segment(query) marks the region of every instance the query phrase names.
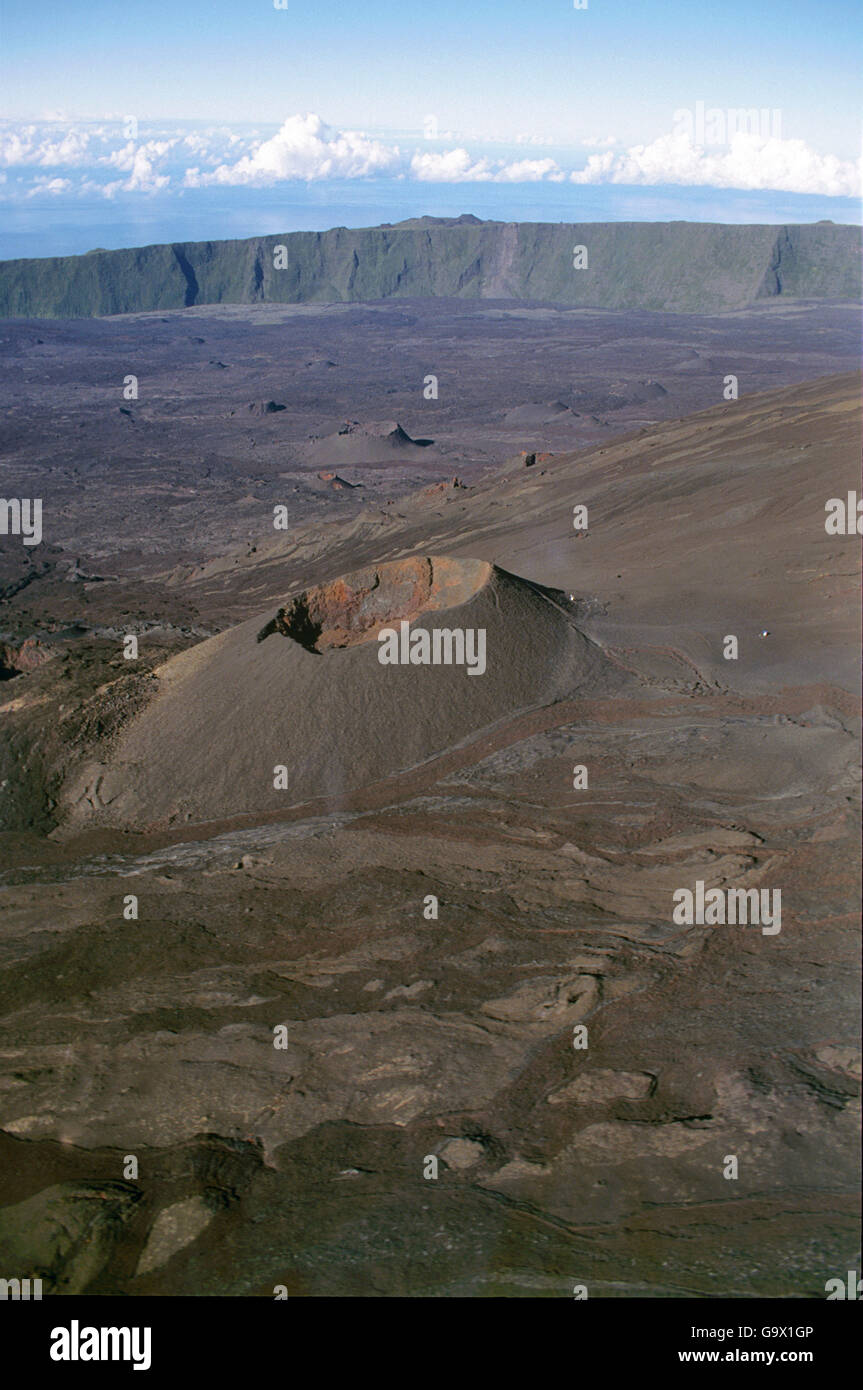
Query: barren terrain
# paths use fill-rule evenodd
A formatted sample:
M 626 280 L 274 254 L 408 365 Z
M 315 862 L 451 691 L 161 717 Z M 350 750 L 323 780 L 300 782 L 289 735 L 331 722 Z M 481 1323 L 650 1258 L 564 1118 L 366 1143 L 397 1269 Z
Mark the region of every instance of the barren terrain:
M 823 1297 L 825 1279 L 856 1266 L 860 1055 L 856 1021 L 859 876 L 859 541 L 825 532 L 825 502 L 859 488 L 860 420 L 855 311 L 840 305 L 784 305 L 701 319 L 503 304 L 213 307 L 77 323 L 3 322 L 7 448 L 0 491 L 44 498 L 44 544 L 0 540 L 0 1251 L 55 1292 L 193 1294 L 432 1295 L 590 1297 Z M 382 665 L 376 632 L 405 618 L 416 629 L 483 628 L 487 668 Z M 781 890 L 781 931 L 676 922 L 673 893 L 694 886 Z M 722 399 L 727 374 L 739 376 L 740 400 Z M 122 398 L 126 374 L 138 376 L 138 400 Z M 288 505 L 288 531 L 272 527 L 276 505 Z M 439 377 L 438 400 L 422 397 L 427 374 Z

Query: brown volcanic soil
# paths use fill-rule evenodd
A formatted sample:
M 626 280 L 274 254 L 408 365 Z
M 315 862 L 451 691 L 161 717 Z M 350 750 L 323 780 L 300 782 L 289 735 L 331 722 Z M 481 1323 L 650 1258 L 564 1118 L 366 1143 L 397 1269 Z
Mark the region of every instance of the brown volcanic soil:
M 825 534 L 824 502 L 859 487 L 859 378 L 844 376 L 765 393 L 526 467 L 432 497 L 408 497 L 391 513 L 313 526 L 147 582 L 170 628 L 144 630 L 135 674 L 117 654 L 128 587 L 111 588 L 116 634 L 66 640 L 55 660 L 4 683 L 1 716 L 17 758 L 1 768 L 7 817 L 22 779 L 61 775 L 96 754 L 128 758 L 116 794 L 162 810 L 243 790 L 252 745 L 262 767 L 290 763 L 290 807 L 143 835 L 83 825 L 76 839 L 42 841 L 15 820 L 0 881 L 0 1244 L 62 1289 L 131 1294 L 302 1294 L 569 1297 L 578 1281 L 595 1297 L 823 1297 L 826 1280 L 858 1266 L 859 540 Z M 379 667 L 372 640 L 312 653 L 279 632 L 256 638 L 298 596 L 323 588 L 319 614 L 350 635 L 357 573 L 399 561 L 407 606 L 426 601 L 423 566 L 441 556 L 497 566 L 488 581 L 449 610 L 489 625 L 488 674 Z M 671 893 L 700 881 L 708 885 L 781 889 L 782 933 L 674 924 Z M 401 677 L 457 677 L 443 690 L 397 686 Z M 589 505 L 588 536 L 572 531 L 574 504 Z M 123 1181 L 123 1155 L 139 1155 L 140 1179 Z M 721 655 L 727 633 L 741 642 L 737 662 Z M 739 1179 L 723 1178 L 726 1154 L 738 1156 Z M 440 1178 L 423 1179 L 428 1154 L 439 1156 Z M 573 1049 L 573 1027 L 584 1023 L 590 1045 Z M 122 916 L 128 893 L 138 896 L 138 920 Z M 589 787 L 573 787 L 573 766 L 588 768 Z M 272 1046 L 277 1025 L 288 1026 L 287 1051 Z M 62 1229 L 89 1233 L 76 1247 L 58 1236 Z M 204 642 L 192 627 L 225 628 Z

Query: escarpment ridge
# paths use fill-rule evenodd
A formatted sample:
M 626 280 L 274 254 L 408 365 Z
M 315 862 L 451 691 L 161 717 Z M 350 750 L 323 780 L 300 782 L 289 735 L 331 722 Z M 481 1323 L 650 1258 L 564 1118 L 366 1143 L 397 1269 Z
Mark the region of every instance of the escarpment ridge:
M 398 298 L 468 298 L 527 300 L 582 307 L 708 313 L 739 309 L 770 298 L 857 301 L 861 294 L 861 227 L 828 223 L 775 226 L 686 223 L 517 223 L 426 217 L 380 227 L 287 233 L 239 240 L 175 243 L 70 256 L 0 261 L 0 317 L 82 318 L 214 304 L 359 302 Z

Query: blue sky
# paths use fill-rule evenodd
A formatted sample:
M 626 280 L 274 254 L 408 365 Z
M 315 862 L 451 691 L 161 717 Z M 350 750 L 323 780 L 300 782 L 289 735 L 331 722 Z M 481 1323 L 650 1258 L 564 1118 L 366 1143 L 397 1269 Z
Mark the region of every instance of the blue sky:
M 0 197 L 18 236 L 51 245 L 50 226 L 63 227 L 57 249 L 79 248 L 70 230 L 78 217 L 107 245 L 163 222 L 166 240 L 182 225 L 208 237 L 214 212 L 245 227 L 282 195 L 296 225 L 348 223 L 352 206 L 388 209 L 392 219 L 445 208 L 512 218 L 526 212 L 574 221 L 587 203 L 603 217 L 654 215 L 656 206 L 695 220 L 786 220 L 825 216 L 860 221 L 860 69 L 863 9 L 858 0 L 730 0 L 709 6 L 698 0 L 589 0 L 586 10 L 564 0 L 295 0 L 280 10 L 269 0 L 0 0 Z
M 611 133 L 627 143 L 649 140 L 668 125 L 669 110 L 702 100 L 717 107 L 781 107 L 784 133 L 804 139 L 819 151 L 851 158 L 859 152 L 860 63 L 863 6 L 848 0 L 732 0 L 716 5 L 693 0 L 589 0 L 589 9 L 577 12 L 568 0 L 294 0 L 281 12 L 268 0 L 68 0 L 55 4 L 3 0 L 4 114 L 26 118 L 60 110 L 72 117 L 131 111 L 141 119 L 183 118 L 278 123 L 294 112 L 315 111 L 335 126 L 398 130 L 416 128 L 428 112 L 437 114 L 441 129 L 510 141 L 524 133 L 560 143 Z

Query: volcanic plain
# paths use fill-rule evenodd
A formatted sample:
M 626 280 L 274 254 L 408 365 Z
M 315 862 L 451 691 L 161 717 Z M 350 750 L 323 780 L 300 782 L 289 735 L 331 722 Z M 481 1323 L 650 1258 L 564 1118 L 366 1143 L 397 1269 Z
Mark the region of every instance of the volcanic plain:
M 825 504 L 859 490 L 860 386 L 856 310 L 844 304 L 779 302 L 710 317 L 562 308 L 539 303 L 403 301 L 367 304 L 206 306 L 99 320 L 3 320 L 4 496 L 43 499 L 42 544 L 0 536 L 0 1273 L 42 1278 L 49 1293 L 200 1295 L 564 1297 L 823 1297 L 825 1281 L 858 1266 L 859 537 L 826 530 Z M 696 885 L 781 891 L 781 932 L 675 921 L 673 893 Z M 381 663 L 379 631 L 484 630 L 486 666 Z

